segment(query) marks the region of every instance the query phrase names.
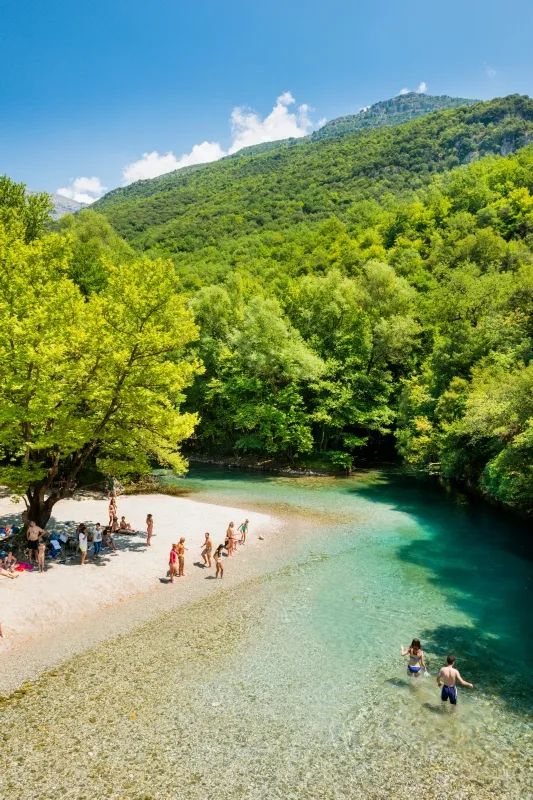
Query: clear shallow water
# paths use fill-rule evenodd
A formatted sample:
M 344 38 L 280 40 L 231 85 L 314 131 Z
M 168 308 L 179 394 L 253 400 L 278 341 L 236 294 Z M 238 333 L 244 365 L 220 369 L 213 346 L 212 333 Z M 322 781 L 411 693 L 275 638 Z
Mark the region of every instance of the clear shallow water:
M 460 505 L 429 486 L 376 474 L 349 480 L 268 478 L 218 470 L 193 471 L 182 486 L 200 499 L 280 513 L 288 519 L 283 536 L 294 536 L 292 562 L 276 564 L 274 540 L 264 551 L 273 564 L 270 574 L 174 613 L 74 660 L 41 680 L 28 694 L 10 700 L 0 711 L 2 752 L 13 754 L 0 778 L 0 789 L 11 798 L 199 798 L 411 798 L 422 791 L 427 798 L 526 798 L 531 796 L 531 574 L 525 525 L 481 505 Z M 462 690 L 456 714 L 442 713 L 434 676 L 448 650 L 456 651 L 462 673 L 476 684 L 476 691 Z M 411 685 L 398 649 L 416 635 L 422 639 L 433 675 Z

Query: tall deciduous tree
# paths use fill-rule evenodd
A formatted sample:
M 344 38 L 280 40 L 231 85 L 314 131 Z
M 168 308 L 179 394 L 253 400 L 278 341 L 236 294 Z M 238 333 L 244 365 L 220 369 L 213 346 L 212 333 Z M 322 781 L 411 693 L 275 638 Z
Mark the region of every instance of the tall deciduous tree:
M 0 226 L 0 382 L 3 390 L 0 406 L 0 481 L 25 498 L 30 518 L 45 526 L 57 501 L 73 493 L 83 467 L 93 458 L 102 470 L 117 475 L 148 470 L 151 458 L 180 472 L 185 466 L 178 444 L 192 433 L 197 416 L 180 412 L 183 393 L 200 367 L 186 350 L 198 333 L 184 297 L 178 293 L 173 265 L 163 260 L 138 259 L 106 264 L 107 283 L 102 292 L 85 297 L 68 275 L 72 256 L 70 239 L 54 233 L 27 241 L 24 224 L 12 219 Z

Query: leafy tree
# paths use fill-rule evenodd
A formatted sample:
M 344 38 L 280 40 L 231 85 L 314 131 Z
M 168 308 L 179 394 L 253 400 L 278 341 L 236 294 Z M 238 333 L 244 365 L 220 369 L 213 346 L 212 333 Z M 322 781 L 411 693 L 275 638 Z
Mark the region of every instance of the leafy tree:
M 16 221 L 0 228 L 0 378 L 3 389 L 0 410 L 0 480 L 17 493 L 24 494 L 30 518 L 45 526 L 56 502 L 74 492 L 83 466 L 94 458 L 100 470 L 116 475 L 147 471 L 152 458 L 179 471 L 186 467 L 177 445 L 193 432 L 196 416 L 179 412 L 184 391 L 199 367 L 187 354 L 187 346 L 198 334 L 183 297 L 178 294 L 175 274 L 167 262 L 144 259 L 107 263 L 107 284 L 101 292 L 86 298 L 69 276 L 72 254 L 70 239 L 55 233 L 26 242 L 23 227 Z

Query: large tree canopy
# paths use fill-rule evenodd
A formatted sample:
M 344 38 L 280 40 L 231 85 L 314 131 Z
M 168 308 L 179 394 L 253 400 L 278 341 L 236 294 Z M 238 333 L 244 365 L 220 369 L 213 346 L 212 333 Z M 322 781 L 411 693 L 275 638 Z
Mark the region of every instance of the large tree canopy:
M 179 412 L 184 390 L 200 367 L 186 350 L 198 333 L 184 297 L 178 293 L 174 268 L 165 261 L 142 259 L 105 262 L 106 286 L 87 298 L 71 278 L 72 238 L 53 233 L 26 241 L 25 227 L 16 217 L 0 225 L 0 381 L 3 389 L 0 410 L 0 481 L 17 493 L 26 495 L 30 517 L 45 525 L 55 502 L 75 490 L 82 469 L 92 458 L 103 471 L 116 475 L 148 471 L 151 458 L 180 472 L 185 466 L 178 444 L 192 433 L 196 419 L 194 414 Z

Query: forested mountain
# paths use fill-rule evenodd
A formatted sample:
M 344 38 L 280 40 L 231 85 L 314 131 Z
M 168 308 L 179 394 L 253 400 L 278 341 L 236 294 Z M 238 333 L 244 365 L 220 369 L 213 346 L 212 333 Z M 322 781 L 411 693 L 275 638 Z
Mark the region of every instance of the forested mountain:
M 54 248 L 63 242 L 62 281 L 70 280 L 90 303 L 102 296 L 111 329 L 115 319 L 108 281 L 115 264 L 126 264 L 129 277 L 141 269 L 143 286 L 155 256 L 165 255 L 168 274 L 177 273 L 198 327 L 198 338 L 186 350 L 194 366 L 194 381 L 178 397 L 185 397 L 185 410 L 200 418 L 186 448 L 193 453 L 248 456 L 298 464 L 322 462 L 342 469 L 392 455 L 416 469 L 436 471 L 514 508 L 533 511 L 533 144 L 533 103 L 528 97 L 513 97 L 437 112 L 403 124 L 299 144 L 280 143 L 259 153 L 240 155 L 196 169 L 174 173 L 111 193 L 92 209 L 60 220 Z M 161 280 L 165 265 L 158 259 L 153 268 Z M 136 287 L 124 288 L 141 308 Z M 140 262 L 137 250 L 148 251 Z
M 474 104 L 479 101 L 463 98 L 456 98 L 445 95 L 439 96 L 433 96 L 415 92 L 408 92 L 385 101 L 381 101 L 361 110 L 356 114 L 339 117 L 328 122 L 317 131 L 312 134 L 312 138 L 316 140 L 340 136 L 360 130 L 400 124 L 432 112 Z
M 354 200 L 374 198 L 382 201 L 389 195 L 407 193 L 427 185 L 432 176 L 486 155 L 511 152 L 527 143 L 533 133 L 533 103 L 527 97 L 511 97 L 432 114 L 402 125 L 374 129 L 324 140 L 303 142 L 286 141 L 262 153 L 237 155 L 193 170 L 180 171 L 116 190 L 95 203 L 93 208 L 104 213 L 118 232 L 139 249 L 174 256 L 198 251 L 206 247 L 219 247 L 223 242 L 258 232 L 287 230 L 295 225 L 335 217 L 346 221 L 352 216 Z

